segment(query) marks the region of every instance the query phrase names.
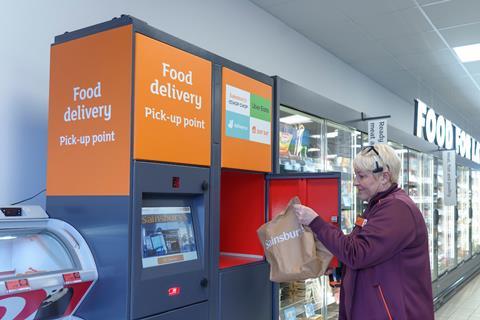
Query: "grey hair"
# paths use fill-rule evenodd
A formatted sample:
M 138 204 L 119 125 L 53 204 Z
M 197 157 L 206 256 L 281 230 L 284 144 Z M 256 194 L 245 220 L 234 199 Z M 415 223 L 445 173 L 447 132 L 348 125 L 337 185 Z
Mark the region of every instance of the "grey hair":
M 393 148 L 386 144 L 376 144 L 372 147 L 377 151 L 379 155 L 374 151 L 371 147 L 364 149 L 358 153 L 353 162 L 353 166 L 355 170 L 362 171 L 372 171 L 378 167 L 383 167 L 383 171 L 387 171 L 390 172 L 390 179 L 392 183 L 398 183 L 399 176 L 401 167 L 401 161 Z

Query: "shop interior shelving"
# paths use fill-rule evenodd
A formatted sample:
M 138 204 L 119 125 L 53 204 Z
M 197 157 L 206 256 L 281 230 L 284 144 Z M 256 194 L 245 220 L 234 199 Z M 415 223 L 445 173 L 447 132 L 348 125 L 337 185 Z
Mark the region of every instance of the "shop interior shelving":
M 444 172 L 443 163 L 441 159 L 436 159 L 435 169 L 434 202 L 437 213 L 436 223 L 437 235 L 436 239 L 437 253 L 437 259 L 436 257 L 437 265 L 436 276 L 439 277 L 446 273 L 449 270 L 454 267 L 455 263 L 454 229 L 455 226 L 454 221 L 454 206 L 444 206 Z
M 470 219 L 469 215 L 470 205 L 470 182 L 469 169 L 462 166 L 457 166 L 457 219 L 456 223 L 457 227 L 456 232 L 457 239 L 456 243 L 457 257 L 457 264 L 469 258 L 471 254 L 470 251 Z

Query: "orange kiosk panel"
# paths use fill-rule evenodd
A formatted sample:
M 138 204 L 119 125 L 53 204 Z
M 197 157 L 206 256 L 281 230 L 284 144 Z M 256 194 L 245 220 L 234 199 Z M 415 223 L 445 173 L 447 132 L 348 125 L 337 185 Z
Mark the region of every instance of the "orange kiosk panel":
M 48 147 L 47 178 L 47 196 L 128 195 L 130 187 L 130 144 L 132 53 L 132 26 L 124 26 L 52 46 L 51 53 Z
M 212 66 L 211 62 L 141 34 L 136 34 L 135 67 L 135 84 L 134 159 L 199 165 L 210 166 L 211 142 L 211 100 Z
M 222 137 L 221 164 L 222 168 L 229 168 L 263 172 L 271 172 L 272 164 L 272 87 L 268 85 L 226 68 L 222 67 Z

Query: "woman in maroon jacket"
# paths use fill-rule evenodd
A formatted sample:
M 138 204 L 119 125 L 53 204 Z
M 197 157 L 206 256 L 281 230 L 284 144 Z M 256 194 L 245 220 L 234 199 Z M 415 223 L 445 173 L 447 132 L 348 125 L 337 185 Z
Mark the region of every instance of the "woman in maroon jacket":
M 430 320 L 434 318 L 431 277 L 430 270 L 427 229 L 422 214 L 407 194 L 397 185 L 401 164 L 393 149 L 387 145 L 377 144 L 361 151 L 354 160 L 355 179 L 354 184 L 357 188 L 360 199 L 368 201 L 368 205 L 362 216 L 358 218 L 353 232 L 346 236 L 339 229 L 324 221 L 310 208 L 297 204 L 295 210 L 300 222 L 311 227 L 321 242 L 344 264 L 342 278 L 339 319 L 357 320 L 361 319 L 370 320 Z

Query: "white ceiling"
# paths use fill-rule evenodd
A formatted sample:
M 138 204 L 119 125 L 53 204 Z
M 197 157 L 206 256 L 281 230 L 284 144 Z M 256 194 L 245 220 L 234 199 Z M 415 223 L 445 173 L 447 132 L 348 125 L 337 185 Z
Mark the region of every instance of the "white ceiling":
M 472 128 L 479 129 L 480 113 L 480 62 L 461 63 L 453 51 L 453 47 L 480 42 L 480 0 L 250 0 L 254 3 L 309 39 L 413 105 L 413 98 L 420 98 L 435 108 L 441 105 L 450 109 Z

